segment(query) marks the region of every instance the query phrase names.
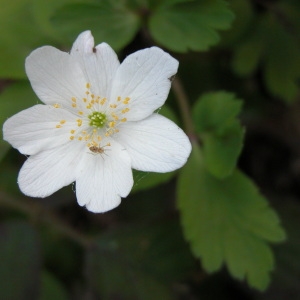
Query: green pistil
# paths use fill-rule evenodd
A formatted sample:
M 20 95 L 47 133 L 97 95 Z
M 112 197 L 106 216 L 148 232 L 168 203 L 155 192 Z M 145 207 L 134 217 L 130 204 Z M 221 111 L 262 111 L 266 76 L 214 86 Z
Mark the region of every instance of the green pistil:
M 95 112 L 97 111 L 93 112 L 87 117 L 91 120 L 90 121 L 89 125 L 98 128 L 103 128 L 105 125 L 107 121 L 107 118 L 105 114 L 101 112 Z

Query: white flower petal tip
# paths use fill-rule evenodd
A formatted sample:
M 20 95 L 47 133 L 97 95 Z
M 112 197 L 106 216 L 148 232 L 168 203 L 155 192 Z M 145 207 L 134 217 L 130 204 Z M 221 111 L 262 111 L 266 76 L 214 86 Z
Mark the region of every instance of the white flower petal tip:
M 125 146 L 132 160 L 132 167 L 138 170 L 150 172 L 161 172 L 161 173 L 173 171 L 182 167 L 186 162 L 191 152 L 192 145 L 185 133 L 174 123 L 161 115 L 153 114 L 153 115 L 139 122 L 128 122 L 122 126 L 122 131 L 118 134 L 119 142 Z
M 163 105 L 168 95 L 171 86 L 172 76 L 176 74 L 179 62 L 161 49 L 154 47 L 138 51 L 130 55 L 120 64 L 116 54 L 108 44 L 104 43 L 95 46 L 93 36 L 89 30 L 79 34 L 69 54 L 47 45 L 37 49 L 27 57 L 25 65 L 27 74 L 34 91 L 45 105 L 36 105 L 15 115 L 7 120 L 3 127 L 4 138 L 22 153 L 30 156 L 19 173 L 18 181 L 20 188 L 26 195 L 34 197 L 46 197 L 72 182 L 76 182 L 76 193 L 78 204 L 95 213 L 106 212 L 118 206 L 123 198 L 129 194 L 133 185 L 132 168 L 156 172 L 167 172 L 180 168 L 186 161 L 191 149 L 190 142 L 181 129 L 167 119 L 154 113 L 155 110 Z

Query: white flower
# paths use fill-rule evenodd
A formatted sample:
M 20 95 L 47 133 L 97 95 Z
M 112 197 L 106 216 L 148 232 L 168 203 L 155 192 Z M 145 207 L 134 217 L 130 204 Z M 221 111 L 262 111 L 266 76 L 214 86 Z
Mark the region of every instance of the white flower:
M 94 48 L 94 40 L 89 30 L 81 33 L 74 43 L 70 53 L 66 53 L 50 46 L 41 47 L 32 52 L 26 60 L 26 71 L 33 89 L 44 105 L 38 104 L 15 115 L 7 120 L 3 127 L 4 139 L 22 153 L 30 156 L 21 168 L 18 178 L 18 184 L 24 194 L 34 197 L 46 197 L 76 180 L 76 192 L 78 203 L 93 212 L 105 212 L 119 205 L 122 197 L 127 197 L 133 185 L 132 169 L 154 172 L 169 172 L 181 167 L 186 162 L 191 150 L 191 144 L 182 130 L 172 122 L 154 111 L 163 105 L 168 95 L 171 83 L 171 77 L 177 72 L 178 61 L 157 47 L 148 48 L 131 54 L 120 64 L 114 51 L 104 42 Z

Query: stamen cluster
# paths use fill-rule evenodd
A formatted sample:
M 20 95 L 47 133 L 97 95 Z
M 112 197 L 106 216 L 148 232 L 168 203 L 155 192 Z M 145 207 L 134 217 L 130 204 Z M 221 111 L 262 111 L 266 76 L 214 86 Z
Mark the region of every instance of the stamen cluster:
M 127 118 L 123 116 L 130 111 L 129 104 L 130 100 L 129 96 L 122 99 L 119 95 L 115 101 L 106 106 L 107 98 L 102 98 L 99 96 L 95 96 L 90 90 L 92 84 L 88 83 L 86 85 L 86 97 L 83 97 L 79 103 L 77 97 L 71 97 L 71 104 L 72 108 L 77 108 L 81 109 L 76 112 L 79 117 L 76 121 L 77 128 L 70 130 L 70 134 L 69 139 L 72 140 L 76 139 L 80 141 L 85 141 L 88 148 L 95 147 L 101 147 L 100 143 L 103 137 L 108 137 L 119 132 L 118 125 L 127 121 Z M 66 120 L 60 120 L 56 127 L 61 129 Z M 61 108 L 60 104 L 55 104 L 54 108 Z M 82 127 L 82 131 L 78 129 Z

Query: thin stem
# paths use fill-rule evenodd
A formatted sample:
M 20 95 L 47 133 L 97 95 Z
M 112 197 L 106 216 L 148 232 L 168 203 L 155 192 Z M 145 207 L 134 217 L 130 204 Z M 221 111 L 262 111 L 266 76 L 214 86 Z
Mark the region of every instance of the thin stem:
M 35 202 L 28 200 L 18 200 L 0 191 L 0 205 L 4 206 L 8 208 L 14 209 L 26 214 L 29 217 L 35 220 L 37 220 L 45 224 L 51 225 L 51 227 L 55 229 L 63 235 L 67 237 L 75 242 L 85 248 L 89 248 L 93 243 L 93 239 L 77 231 L 76 230 L 60 220 L 52 211 L 48 209 L 44 209 L 41 205 Z
M 185 91 L 182 82 L 178 77 L 177 74 L 172 83 L 172 89 L 174 93 L 178 103 L 182 117 L 183 122 L 185 131 L 189 137 L 191 141 L 197 140 L 197 138 L 195 132 L 194 125 L 192 120 L 189 102 L 187 95 Z

